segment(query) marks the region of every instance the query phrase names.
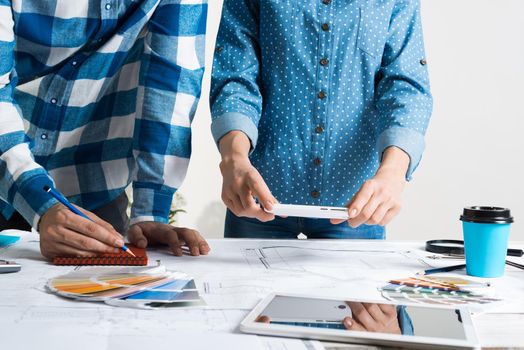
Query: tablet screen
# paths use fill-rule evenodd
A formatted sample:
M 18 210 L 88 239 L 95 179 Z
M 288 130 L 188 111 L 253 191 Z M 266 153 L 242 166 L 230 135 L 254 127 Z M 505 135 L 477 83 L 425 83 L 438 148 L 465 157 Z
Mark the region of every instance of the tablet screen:
M 466 336 L 459 310 L 451 309 L 442 309 L 419 306 L 385 304 L 364 302 L 327 300 L 302 297 L 281 296 L 277 295 L 257 317 L 256 322 L 282 325 L 352 330 L 357 331 L 439 338 L 466 340 Z

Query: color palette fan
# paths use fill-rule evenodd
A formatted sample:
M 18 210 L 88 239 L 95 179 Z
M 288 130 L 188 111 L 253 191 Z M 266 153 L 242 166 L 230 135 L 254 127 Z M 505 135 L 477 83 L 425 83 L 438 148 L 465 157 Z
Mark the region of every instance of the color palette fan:
M 389 300 L 398 302 L 409 303 L 445 305 L 470 305 L 474 304 L 481 305 L 502 301 L 501 300 L 490 296 L 485 293 L 490 284 L 473 281 L 458 277 L 435 277 L 424 276 L 422 277 L 414 277 L 390 280 L 388 284 L 378 289 L 384 297 Z
M 183 273 L 168 271 L 162 266 L 154 267 L 99 268 L 82 269 L 51 279 L 47 285 L 49 290 L 61 296 L 83 301 L 102 301 L 110 305 L 143 308 L 179 307 L 200 306 L 205 305 L 199 294 L 193 279 Z

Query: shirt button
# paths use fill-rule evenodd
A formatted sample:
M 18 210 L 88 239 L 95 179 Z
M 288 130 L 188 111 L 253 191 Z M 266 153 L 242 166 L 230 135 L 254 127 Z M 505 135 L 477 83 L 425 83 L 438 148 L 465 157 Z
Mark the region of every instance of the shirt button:
M 72 67 L 73 66 L 75 66 L 79 63 L 75 60 L 71 62 Z
M 420 62 L 421 65 L 426 65 L 427 63 L 426 59 L 421 59 Z
M 330 27 L 328 23 L 323 23 L 321 26 L 322 30 L 326 32 L 330 30 Z
M 321 126 L 319 125 L 315 128 L 315 132 L 318 134 L 322 133 L 324 130 L 325 129 Z
M 329 60 L 327 58 L 323 58 L 320 60 L 320 64 L 323 66 L 327 66 L 329 64 Z
M 318 94 L 318 98 L 321 99 L 323 99 L 327 97 L 327 95 L 324 91 L 320 91 Z
M 57 103 L 57 99 L 55 98 L 51 98 L 50 102 L 53 104 L 56 104 Z
M 319 166 L 321 164 L 321 160 L 320 158 L 316 158 L 313 160 L 313 164 L 317 166 Z
M 48 137 L 47 133 L 42 133 L 40 137 L 40 138 L 44 140 L 48 138 Z
M 331 2 L 331 0 L 322 0 L 322 3 L 326 5 L 329 5 Z
M 105 8 L 106 10 L 110 10 L 112 6 L 111 5 L 110 3 L 106 3 Z
M 320 194 L 318 190 L 312 190 L 314 191 L 310 191 L 312 192 L 310 193 L 313 198 L 318 198 Z

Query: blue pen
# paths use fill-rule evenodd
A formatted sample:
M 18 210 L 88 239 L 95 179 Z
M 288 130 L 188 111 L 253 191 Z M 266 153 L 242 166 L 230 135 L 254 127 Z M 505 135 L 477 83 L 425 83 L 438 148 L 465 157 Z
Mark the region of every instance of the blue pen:
M 70 210 L 74 213 L 88 220 L 94 222 L 90 218 L 83 213 L 70 203 L 68 200 L 55 190 L 51 188 L 48 186 L 44 186 L 43 190 L 51 195 Z M 136 257 L 134 253 L 125 245 L 124 244 L 121 248 L 121 249 L 134 257 Z
M 416 274 L 422 275 L 426 275 L 443 272 L 448 272 L 465 268 L 467 266 L 464 264 L 459 264 L 461 265 L 456 265 L 438 268 L 434 268 L 425 270 L 423 272 L 419 272 Z

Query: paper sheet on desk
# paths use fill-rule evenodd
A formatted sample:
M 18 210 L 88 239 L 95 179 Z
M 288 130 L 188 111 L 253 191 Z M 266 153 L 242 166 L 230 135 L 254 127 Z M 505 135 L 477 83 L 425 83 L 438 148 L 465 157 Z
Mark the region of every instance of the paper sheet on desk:
M 71 327 L 60 330 L 55 328 L 48 329 L 44 327 L 31 333 L 31 338 L 19 331 L 3 336 L 1 343 L 2 348 L 13 350 L 40 349 L 44 343 L 46 349 L 61 350 L 108 350 L 115 349 L 138 350 L 150 349 L 161 350 L 183 349 L 200 350 L 224 350 L 237 349 L 266 350 L 257 336 L 225 333 L 209 333 L 204 336 L 200 333 L 188 333 L 166 332 L 160 336 L 156 335 L 149 336 L 142 334 L 124 336 L 108 334 L 104 336 L 87 332 L 71 332 Z M 296 350 L 306 350 L 305 347 Z
M 209 334 L 204 337 L 199 333 L 179 333 L 165 337 L 155 337 L 154 339 L 140 338 L 137 340 L 132 337 L 120 338 L 121 337 L 112 338 L 108 345 L 108 349 L 122 348 L 127 350 L 140 349 L 170 350 L 175 349 L 208 350 L 229 350 L 233 349 L 246 350 L 326 350 L 320 342 L 316 341 L 271 337 L 263 337 L 252 335 L 217 333 Z
M 77 313 L 76 320 L 66 322 L 68 313 L 63 310 L 55 315 L 63 317 L 45 326 L 34 318 L 31 330 L 31 337 L 27 337 L 28 324 L 24 322 L 2 336 L 2 348 L 13 350 L 40 349 L 67 350 L 73 348 L 77 350 L 110 350 L 115 349 L 138 350 L 150 349 L 161 350 L 183 349 L 200 350 L 223 350 L 238 349 L 261 350 L 325 350 L 320 342 L 294 339 L 267 337 L 222 332 L 211 332 L 207 329 L 202 329 L 197 334 L 194 329 L 198 328 L 196 323 L 183 330 L 170 330 L 160 326 L 163 320 L 161 313 L 155 313 L 159 318 L 146 319 L 141 322 L 140 330 L 134 327 L 135 323 L 133 319 L 124 320 L 119 326 L 107 323 L 103 315 L 98 324 L 89 324 L 85 322 L 88 318 L 91 323 L 94 318 L 102 310 L 92 310 L 88 313 L 68 309 L 72 313 Z M 43 316 L 45 311 L 41 310 L 38 315 Z
M 365 243 L 356 241 L 282 241 L 224 240 L 214 242 L 214 246 L 212 256 L 197 260 L 184 269 L 192 274 L 199 285 L 203 297 L 211 308 L 232 309 L 243 309 L 248 310 L 254 307 L 258 301 L 270 292 L 297 292 L 344 298 L 352 297 L 381 300 L 381 295 L 376 290 L 376 286 L 389 278 L 394 278 L 392 271 L 416 271 L 428 266 L 409 250 L 402 250 L 383 242 L 380 247 L 371 247 Z
M 196 279 L 204 299 L 212 308 L 241 309 L 249 310 L 255 306 L 261 298 L 271 292 L 282 292 L 315 294 L 330 297 L 359 298 L 383 300 L 377 288 L 393 278 L 404 275 L 411 275 L 422 268 L 435 267 L 449 263 L 425 258 L 427 253 L 404 243 L 379 242 L 378 243 L 355 241 L 282 241 L 225 240 L 213 242 L 213 257 L 192 262 L 184 271 L 189 271 Z M 479 311 L 503 310 L 509 312 L 524 312 L 524 306 L 515 295 L 524 291 L 524 279 L 515 277 L 524 275 L 521 271 L 513 271 L 508 268 L 505 277 L 493 281 L 493 293 L 508 302 L 489 305 Z
M 147 338 L 119 337 L 111 338 L 107 349 L 113 349 L 120 348 L 128 350 L 137 349 L 143 350 L 144 349 L 166 350 L 179 349 L 204 350 L 229 350 L 233 349 L 250 350 L 326 350 L 319 341 L 305 341 L 298 339 L 292 339 L 269 337 L 262 337 L 251 335 L 220 333 L 209 334 L 204 337 L 199 333 L 188 333 L 186 334 L 175 334 L 164 337 Z
M 271 291 L 303 293 L 337 297 L 374 298 L 382 300 L 377 288 L 389 280 L 401 276 L 408 276 L 426 267 L 440 267 L 432 259 L 427 266 L 419 258 L 428 254 L 420 250 L 421 244 L 399 242 L 325 241 L 304 241 L 210 240 L 211 252 L 210 256 L 192 257 L 174 257 L 166 252 L 152 250 L 148 253 L 153 261 L 160 259 L 167 268 L 183 271 L 194 277 L 201 293 L 212 308 L 204 310 L 167 310 L 149 311 L 118 308 L 71 301 L 46 293 L 44 287 L 48 279 L 72 271 L 74 267 L 54 266 L 45 262 L 40 253 L 37 233 L 21 233 L 22 241 L 8 248 L 0 248 L 1 257 L 15 260 L 25 266 L 20 272 L 8 278 L 9 283 L 3 283 L 0 292 L 0 324 L 3 334 L 16 335 L 23 344 L 34 339 L 25 335 L 46 331 L 49 339 L 60 334 L 81 335 L 90 349 L 104 349 L 110 336 L 160 336 L 166 333 L 180 334 L 197 330 L 203 335 L 220 332 L 234 332 L 249 310 Z M 524 306 L 518 303 L 524 293 L 524 273 L 508 267 L 505 277 L 491 280 L 500 296 L 509 299 L 508 305 L 494 311 L 516 313 L 524 311 Z M 298 256 L 280 253 L 296 249 L 271 249 L 282 245 L 329 249 L 368 250 L 376 251 L 368 260 L 365 254 L 348 253 L 339 259 L 327 259 L 324 264 L 316 253 Z M 388 254 L 392 268 L 383 270 L 384 260 L 374 267 L 373 262 L 382 258 L 378 250 L 410 252 L 415 254 Z M 363 264 L 371 264 L 363 276 Z M 258 255 L 258 253 L 272 250 L 272 254 Z M 34 348 L 26 345 L 23 349 Z

